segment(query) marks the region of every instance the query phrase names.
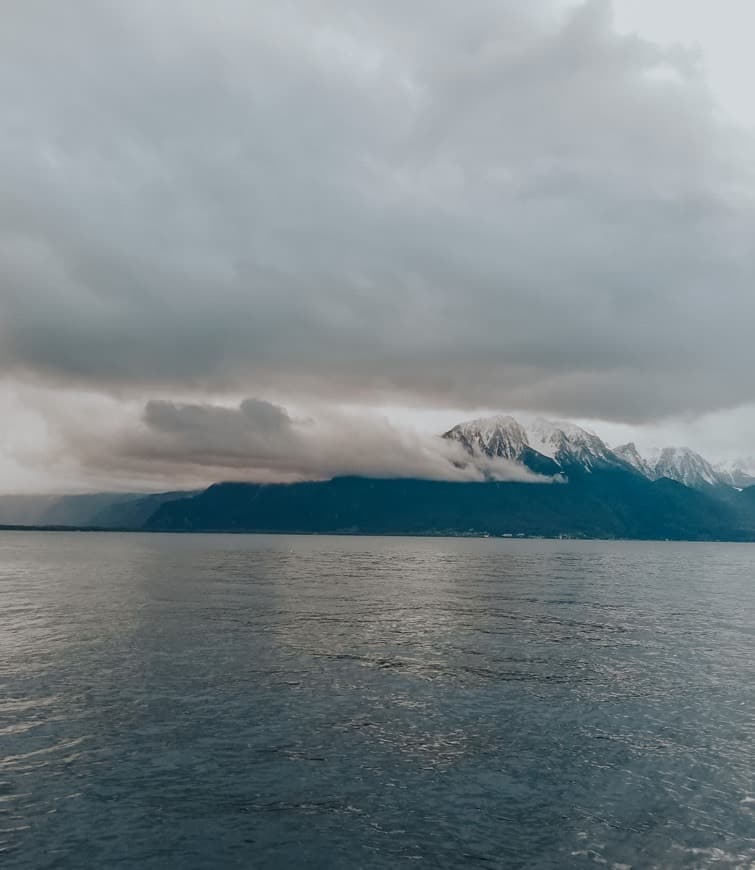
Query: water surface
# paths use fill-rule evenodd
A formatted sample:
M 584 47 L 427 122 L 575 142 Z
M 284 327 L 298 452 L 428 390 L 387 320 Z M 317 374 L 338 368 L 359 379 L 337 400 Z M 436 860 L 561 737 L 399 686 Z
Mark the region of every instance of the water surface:
M 755 545 L 380 538 L 0 533 L 0 864 L 5 868 L 384 868 L 755 867 Z

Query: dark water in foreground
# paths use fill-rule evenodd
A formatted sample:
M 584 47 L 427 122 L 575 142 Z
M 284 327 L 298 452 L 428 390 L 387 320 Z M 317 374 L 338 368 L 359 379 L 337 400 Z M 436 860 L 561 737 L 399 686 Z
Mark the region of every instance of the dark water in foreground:
M 755 545 L 728 545 L 466 540 L 0 533 L 0 865 L 4 868 L 189 868 L 528 867 L 755 867 Z

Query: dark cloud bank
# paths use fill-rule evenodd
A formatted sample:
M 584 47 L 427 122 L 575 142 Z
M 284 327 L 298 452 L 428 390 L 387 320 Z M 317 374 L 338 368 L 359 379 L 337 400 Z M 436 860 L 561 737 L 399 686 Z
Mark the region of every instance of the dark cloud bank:
M 348 470 L 337 425 L 303 424 L 270 405 L 246 403 L 236 410 L 208 407 L 213 395 L 283 396 L 288 401 L 510 408 L 635 423 L 731 407 L 755 400 L 751 327 L 755 315 L 751 136 L 724 122 L 708 92 L 697 53 L 615 33 L 609 2 L 558 3 L 320 0 L 311 3 L 178 0 L 64 4 L 31 0 L 5 8 L 0 43 L 0 376 L 129 397 L 196 396 L 193 407 L 152 400 L 139 437 L 127 440 L 132 459 L 241 466 L 260 464 L 282 475 Z M 374 434 L 360 462 L 382 466 Z
M 4 107 L 0 145 L 0 267 L 3 275 L 0 362 L 2 369 L 106 390 L 235 389 L 364 401 L 385 400 L 452 406 L 492 405 L 629 421 L 730 406 L 755 398 L 751 325 L 755 309 L 749 140 L 716 117 L 695 53 L 614 33 L 608 2 L 587 2 L 568 10 L 521 2 L 313 3 L 82 3 L 18 2 L 5 10 L 0 46 L 0 85 Z

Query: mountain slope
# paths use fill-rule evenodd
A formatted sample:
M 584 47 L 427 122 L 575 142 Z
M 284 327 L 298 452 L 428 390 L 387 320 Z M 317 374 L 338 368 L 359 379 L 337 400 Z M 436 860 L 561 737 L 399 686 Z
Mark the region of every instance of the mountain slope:
M 106 529 L 122 529 L 141 528 L 160 506 L 171 501 L 192 496 L 197 492 L 177 491 L 138 496 L 114 502 L 93 514 L 88 524 L 94 527 Z
M 617 538 L 621 537 L 707 540 L 712 538 L 747 539 L 754 535 L 731 508 L 670 480 L 651 482 L 637 474 L 619 470 L 574 473 L 569 483 L 535 484 L 493 482 L 467 483 L 404 479 L 337 478 L 329 481 L 291 484 L 218 484 L 191 498 L 180 499 L 161 505 L 145 525 L 147 529 L 171 531 L 240 531 L 396 534 L 512 534 Z
M 0 524 L 20 526 L 123 529 L 140 528 L 159 506 L 164 502 L 194 494 L 190 492 L 182 491 L 150 494 L 136 493 L 95 493 L 70 495 L 0 496 Z
M 639 473 L 650 480 L 655 480 L 656 477 L 653 465 L 641 455 L 634 442 L 631 442 L 614 448 L 614 453 L 622 459 Z

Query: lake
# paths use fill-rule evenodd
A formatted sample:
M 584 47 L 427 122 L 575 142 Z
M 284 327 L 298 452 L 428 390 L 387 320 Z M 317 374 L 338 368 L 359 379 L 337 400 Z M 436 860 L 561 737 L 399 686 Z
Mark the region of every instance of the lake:
M 522 540 L 0 532 L 0 864 L 4 868 L 388 868 L 755 867 L 755 545 Z

